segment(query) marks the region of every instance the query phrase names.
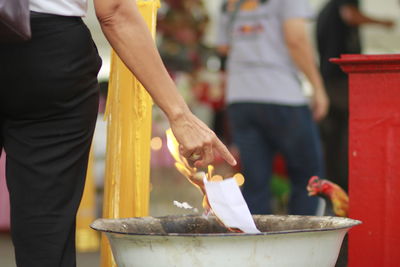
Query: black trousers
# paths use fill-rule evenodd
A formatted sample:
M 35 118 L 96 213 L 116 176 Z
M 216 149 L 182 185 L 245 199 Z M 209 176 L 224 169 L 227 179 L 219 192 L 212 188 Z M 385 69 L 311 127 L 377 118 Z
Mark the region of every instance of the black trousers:
M 348 81 L 346 77 L 342 78 L 338 77 L 337 79 L 330 80 L 326 80 L 325 84 L 329 98 L 331 102 L 327 116 L 321 121 L 320 126 L 321 136 L 323 143 L 326 166 L 326 178 L 340 185 L 344 190 L 348 191 L 348 148 L 349 126 L 349 109 L 348 104 L 349 100 L 348 95 Z
M 7 184 L 10 194 L 11 216 L 11 232 L 18 267 L 65 267 L 76 266 L 75 251 L 75 228 L 76 214 L 82 195 L 86 174 L 88 156 L 97 116 L 98 102 L 98 91 L 97 74 L 102 63 L 90 35 L 89 31 L 80 18 L 33 14 L 31 21 L 33 40 L 19 44 L 0 44 L 0 146 L 6 150 L 6 170 Z

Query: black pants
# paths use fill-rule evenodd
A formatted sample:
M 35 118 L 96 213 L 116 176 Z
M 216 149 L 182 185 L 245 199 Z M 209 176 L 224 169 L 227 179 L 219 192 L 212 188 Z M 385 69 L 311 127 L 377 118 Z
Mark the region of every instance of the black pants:
M 325 157 L 327 174 L 326 178 L 340 185 L 344 190 L 348 191 L 348 142 L 349 130 L 348 83 L 347 78 L 338 78 L 334 80 L 325 81 L 328 94 L 331 103 L 328 114 L 320 124 L 321 135 L 323 142 Z
M 80 18 L 34 14 L 31 21 L 33 39 L 21 44 L 0 44 L 0 146 L 6 150 L 6 171 L 7 183 L 10 194 L 11 214 L 11 232 L 15 250 L 17 267 L 36 267 L 76 266 L 75 251 L 75 220 L 85 181 L 88 155 L 94 130 L 98 106 L 98 90 L 97 75 L 101 62 L 88 30 Z

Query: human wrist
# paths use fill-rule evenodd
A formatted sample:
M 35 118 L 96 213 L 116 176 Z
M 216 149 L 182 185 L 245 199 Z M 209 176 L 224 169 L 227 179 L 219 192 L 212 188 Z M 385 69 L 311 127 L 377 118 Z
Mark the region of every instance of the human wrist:
M 172 106 L 169 110 L 165 112 L 167 117 L 170 122 L 175 122 L 183 119 L 184 118 L 191 112 L 185 102 L 183 104 Z
M 321 94 L 321 93 L 325 93 L 325 87 L 322 81 L 322 79 L 318 78 L 316 79 L 314 79 L 313 83 L 312 81 L 312 85 L 314 92 L 314 93 Z
M 314 90 L 315 94 L 325 94 L 325 90 L 323 86 L 317 86 L 319 87 L 314 87 Z

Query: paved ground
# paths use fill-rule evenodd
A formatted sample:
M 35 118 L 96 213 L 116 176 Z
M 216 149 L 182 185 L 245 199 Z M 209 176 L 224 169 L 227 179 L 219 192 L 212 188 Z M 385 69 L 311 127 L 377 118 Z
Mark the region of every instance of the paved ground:
M 14 254 L 9 234 L 7 233 L 0 233 L 0 266 L 3 267 L 15 267 Z M 77 257 L 78 265 L 78 267 L 95 267 L 100 266 L 99 263 L 100 262 L 99 257 L 99 253 L 97 252 L 93 252 L 95 253 L 79 253 Z

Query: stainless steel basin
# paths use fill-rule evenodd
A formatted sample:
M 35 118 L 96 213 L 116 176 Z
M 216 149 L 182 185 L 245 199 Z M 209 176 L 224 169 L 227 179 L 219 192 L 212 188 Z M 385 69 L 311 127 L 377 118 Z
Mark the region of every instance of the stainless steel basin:
M 115 260 L 119 267 L 246 267 L 259 267 L 263 266 L 284 267 L 330 267 L 335 265 L 344 236 L 350 228 L 361 223 L 360 221 L 338 217 L 255 215 L 253 217 L 258 228 L 262 233 L 256 234 L 232 233 L 218 223 L 215 217 L 189 216 L 174 216 L 116 219 L 98 219 L 90 226 L 97 231 L 105 232 L 110 242 Z

